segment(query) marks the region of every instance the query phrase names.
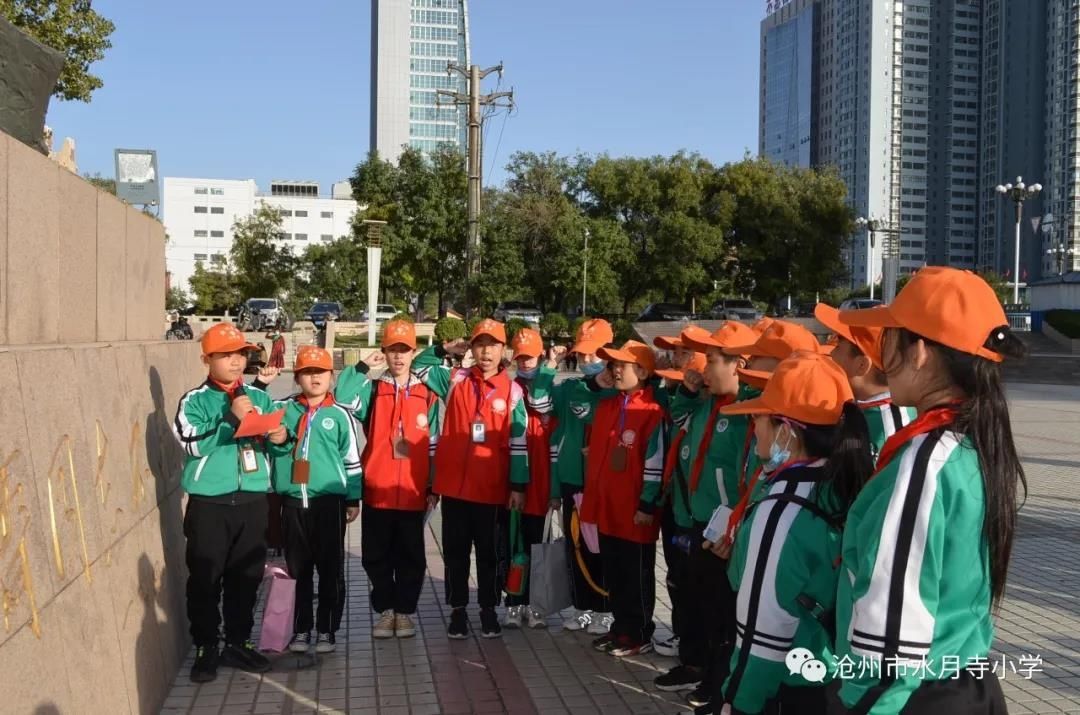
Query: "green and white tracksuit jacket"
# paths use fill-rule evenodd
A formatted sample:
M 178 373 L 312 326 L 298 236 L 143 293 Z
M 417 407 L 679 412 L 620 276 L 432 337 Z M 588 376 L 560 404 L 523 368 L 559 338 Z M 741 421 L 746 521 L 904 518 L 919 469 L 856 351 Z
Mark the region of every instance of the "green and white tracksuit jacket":
M 299 393 L 280 403 L 286 411 L 283 421 L 288 433 L 288 440 L 281 445 L 272 445 L 270 450 L 274 457 L 273 483 L 275 492 L 283 496 L 302 500 L 305 504 L 311 498 L 330 495 L 344 496 L 348 505 L 357 505 L 361 497 L 361 465 L 358 444 L 358 424 L 346 407 L 336 403 L 321 406 L 313 412 L 299 444 L 297 440 L 299 424 L 308 410 L 299 400 Z M 291 483 L 294 459 L 306 459 L 310 462 L 309 484 L 304 485 Z
M 692 479 L 692 467 L 706 436 L 706 427 L 713 430 L 696 488 L 691 484 L 690 505 L 691 518 L 694 522 L 707 523 L 716 509 L 722 505 L 733 509 L 739 499 L 739 479 L 744 447 L 750 422 L 746 416 L 731 416 L 719 414 L 710 420 L 715 403 L 722 399 L 705 392 L 691 393 L 681 387 L 671 401 L 670 413 L 676 426 L 683 426 L 688 430 L 680 448 L 680 461 L 685 456 L 687 465 L 685 474 L 688 482 Z M 741 390 L 737 399 L 746 399 Z
M 988 544 L 983 534 L 985 494 L 978 457 L 970 440 L 944 428 L 912 438 L 863 488 L 849 512 L 843 536 L 843 559 L 837 605 L 837 649 L 841 667 L 850 669 L 843 679 L 841 697 L 848 708 L 859 704 L 875 715 L 899 713 L 921 682 L 951 678 L 973 658 L 987 658 L 993 637 Z
M 617 390 L 600 388 L 592 378 L 574 377 L 552 385 L 550 396 L 556 420 L 556 426 L 551 438 L 552 449 L 551 498 L 562 498 L 562 485 L 570 485 L 579 491 L 583 488 L 585 459 L 582 451 L 586 445 L 585 440 L 587 423 L 600 400 L 617 394 Z
M 918 416 L 915 408 L 898 406 L 891 401 L 891 395 L 887 392 L 857 403 L 867 422 L 871 447 L 872 458 L 875 463 L 886 440 L 897 431 L 911 422 Z
M 761 498 L 749 510 L 737 535 L 728 568 L 729 582 L 737 592 L 736 613 L 736 640 L 729 676 L 723 688 L 725 701 L 741 712 L 760 713 L 783 685 L 803 687 L 813 683 L 803 675 L 807 664 L 801 661 L 793 674 L 786 661 L 788 653 L 797 648 L 808 649 L 820 665 L 821 682 L 828 683 L 833 677 L 833 636 L 829 617 L 835 608 L 838 574 L 836 566 L 841 547 L 841 533 L 838 520 L 833 518 L 829 484 L 824 482 L 824 459 L 813 463 L 787 467 L 765 481 Z
M 181 484 L 186 493 L 194 496 L 217 497 L 239 492 L 268 493 L 271 489 L 271 462 L 266 441 L 255 438 L 235 438 L 234 433 L 240 423 L 230 411 L 231 400 L 226 392 L 209 380 L 181 396 L 173 426 L 174 433 L 186 453 Z M 244 391 L 256 409 L 264 414 L 274 410 L 273 401 L 263 390 L 247 385 Z M 244 472 L 241 467 L 241 449 L 249 446 L 255 451 L 257 468 L 252 473 Z

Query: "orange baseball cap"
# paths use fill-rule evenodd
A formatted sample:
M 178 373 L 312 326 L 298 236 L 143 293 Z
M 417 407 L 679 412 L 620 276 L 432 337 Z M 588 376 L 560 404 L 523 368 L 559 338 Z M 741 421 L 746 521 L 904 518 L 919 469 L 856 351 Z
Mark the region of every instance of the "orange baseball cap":
M 760 335 L 764 333 L 767 328 L 775 322 L 775 319 L 768 317 L 763 317 L 756 322 L 754 324 L 751 328 L 756 334 Z
M 739 345 L 754 342 L 757 337 L 751 328 L 738 321 L 725 321 L 720 328 L 711 334 L 702 328 L 695 326 L 688 326 L 681 334 L 683 344 L 690 349 L 703 352 L 710 348 L 717 348 L 724 349 L 725 354 L 729 352 L 726 348 L 735 345 Z
M 504 324 L 492 319 L 483 319 L 474 328 L 470 339 L 470 343 L 482 336 L 488 336 L 503 344 L 507 343 L 505 328 Z
M 607 348 L 600 348 L 596 353 L 602 358 L 609 361 L 630 363 L 638 365 L 646 369 L 649 373 L 653 373 L 655 369 L 655 357 L 652 348 L 638 341 L 630 340 L 617 349 Z
M 329 352 L 322 348 L 311 345 L 306 345 L 299 348 L 296 354 L 294 365 L 294 372 L 298 372 L 305 369 L 315 369 L 329 371 L 333 370 L 333 359 Z
M 764 389 L 769 379 L 772 377 L 773 373 L 769 371 L 750 370 L 743 368 L 738 368 L 737 373 L 743 383 L 757 389 L 762 390 Z
M 655 370 L 655 374 L 659 377 L 679 382 L 683 381 L 686 371 L 695 371 L 699 373 L 703 372 L 706 366 L 706 358 L 704 354 L 699 352 L 692 352 L 690 360 L 684 365 L 682 369 L 659 369 Z
M 680 337 L 676 336 L 659 336 L 653 339 L 653 345 L 658 348 L 665 350 L 674 350 L 684 348 Z
M 258 345 L 247 342 L 243 334 L 231 323 L 218 323 L 209 328 L 201 337 L 202 355 L 210 355 L 216 353 L 229 353 L 251 349 L 259 349 Z
M 799 351 L 782 361 L 778 366 L 759 397 L 722 407 L 721 412 L 731 415 L 745 414 L 750 415 L 768 414 L 786 417 L 805 425 L 835 425 L 840 421 L 845 403 L 854 399 L 846 374 L 835 362 L 820 353 Z
M 513 358 L 515 359 L 522 356 L 532 358 L 539 357 L 543 351 L 543 345 L 541 335 L 536 330 L 529 328 L 523 328 L 516 333 L 512 341 L 513 353 Z
M 403 320 L 392 320 L 384 325 L 381 346 L 385 348 L 396 345 L 404 345 L 413 350 L 417 347 L 415 327 L 413 323 Z
M 819 343 L 816 337 L 808 330 L 800 325 L 785 321 L 776 320 L 754 341 L 732 346 L 725 346 L 724 353 L 731 355 L 744 355 L 752 357 L 770 357 L 781 360 L 785 359 L 797 350 L 819 353 Z
M 930 266 L 919 270 L 903 288 L 890 305 L 861 310 L 840 312 L 839 319 L 846 325 L 867 328 L 904 328 L 922 337 L 959 351 L 1000 363 L 1003 357 L 984 346 L 992 334 L 1007 328 L 1008 321 L 1003 308 L 994 291 L 981 277 L 969 271 L 939 266 Z
M 823 303 L 819 303 L 815 308 L 815 318 L 836 336 L 854 344 L 871 362 L 879 370 L 883 370 L 880 342 L 884 330 L 880 328 L 866 328 L 849 326 L 841 322 L 839 310 Z M 836 348 L 836 343 L 831 341 L 819 349 L 824 354 L 829 354 Z
M 591 319 L 584 322 L 578 329 L 575 338 L 575 343 L 569 352 L 584 354 L 595 354 L 604 346 L 614 341 L 614 335 L 611 325 L 605 319 Z

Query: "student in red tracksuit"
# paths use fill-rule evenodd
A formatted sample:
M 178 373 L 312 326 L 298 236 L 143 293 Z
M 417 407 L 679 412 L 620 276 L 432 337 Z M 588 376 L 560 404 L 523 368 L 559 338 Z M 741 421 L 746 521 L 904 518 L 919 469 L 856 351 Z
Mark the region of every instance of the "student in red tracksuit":
M 439 501 L 431 492 L 431 460 L 438 434 L 438 398 L 411 371 L 416 345 L 415 325 L 407 321 L 395 320 L 384 324 L 381 352 L 375 352 L 340 376 L 335 396 L 351 410 L 364 427 L 366 442 L 361 460 L 363 466 L 362 563 L 371 584 L 371 606 L 380 616 L 371 633 L 374 638 L 409 638 L 417 632 L 413 620 L 426 571 L 424 536 L 425 516 Z M 368 379 L 369 368 L 386 366 L 386 371 L 376 379 Z
M 421 353 L 413 364 L 420 379 L 446 402 L 445 419 L 435 454 L 435 478 L 432 492 L 442 497 L 442 542 L 446 572 L 446 600 L 452 609 L 448 635 L 451 639 L 467 639 L 470 625 L 465 611 L 469 598 L 470 555 L 475 546 L 482 638 L 501 637 L 501 628 L 495 610 L 503 585 L 498 582 L 500 547 L 505 541 L 506 508 L 520 510 L 524 504 L 529 475 L 526 448 L 526 415 L 523 392 L 502 367 L 506 338 L 504 325 L 486 318 L 474 328 L 469 345 L 476 365 L 468 369 L 449 370 L 441 364 L 447 352 L 435 347 Z
M 526 328 L 518 331 L 512 340 L 513 358 L 517 366 L 515 381 L 524 392 L 527 417 L 526 439 L 530 477 L 520 521 L 523 551 L 529 555 L 532 545 L 542 541 L 545 518 L 557 500 L 551 499 L 551 438 L 555 425 L 552 391 L 556 370 L 539 362 L 544 348 L 541 336 L 536 330 Z M 531 628 L 542 628 L 546 626 L 546 614 L 530 606 L 528 580 L 521 595 L 506 595 L 507 612 L 504 622 L 505 627 L 520 628 L 524 622 Z M 510 543 L 511 554 L 516 545 Z
M 605 579 L 614 619 L 610 632 L 592 642 L 596 650 L 621 657 L 647 652 L 652 649 L 651 637 L 654 631 L 656 541 L 659 533 L 659 514 L 655 514 L 660 497 L 664 458 L 664 412 L 648 382 L 654 370 L 655 360 L 652 348 L 631 339 L 619 349 L 601 349 L 598 354 L 610 363 L 619 394 L 600 403 L 593 416 L 586 463 L 586 476 L 581 519 L 597 524 Z

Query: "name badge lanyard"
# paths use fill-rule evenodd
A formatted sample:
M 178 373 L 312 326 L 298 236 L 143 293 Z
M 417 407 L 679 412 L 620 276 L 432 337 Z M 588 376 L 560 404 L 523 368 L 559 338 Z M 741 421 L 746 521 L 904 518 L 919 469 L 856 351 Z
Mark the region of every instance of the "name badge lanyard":
M 628 460 L 628 450 L 629 446 L 624 441 L 627 409 L 630 398 L 630 395 L 625 395 L 621 404 L 618 421 L 618 434 L 617 436 L 619 441 L 611 455 L 609 465 L 612 471 L 619 472 L 625 471 Z
M 310 469 L 310 461 L 308 458 L 311 434 L 314 428 L 316 417 L 321 405 L 308 410 L 305 433 L 301 447 L 301 459 L 308 463 L 308 469 Z M 302 500 L 302 505 L 305 510 L 309 507 L 309 498 L 307 486 L 307 481 L 300 484 Z
M 496 394 L 498 388 L 493 388 L 486 396 L 482 396 L 481 388 L 478 380 L 474 380 L 473 384 L 477 400 L 472 430 L 474 443 L 483 443 L 486 439 L 486 426 L 482 414 L 482 406 Z
M 395 409 L 398 417 L 397 422 L 398 428 L 397 433 L 392 439 L 392 449 L 395 457 L 403 458 L 409 453 L 405 443 L 404 424 L 404 418 L 405 406 L 410 398 L 410 389 L 411 377 L 409 377 L 404 387 L 400 387 L 395 380 L 394 384 L 395 398 Z M 399 401 L 399 395 L 402 390 L 404 391 L 404 402 Z

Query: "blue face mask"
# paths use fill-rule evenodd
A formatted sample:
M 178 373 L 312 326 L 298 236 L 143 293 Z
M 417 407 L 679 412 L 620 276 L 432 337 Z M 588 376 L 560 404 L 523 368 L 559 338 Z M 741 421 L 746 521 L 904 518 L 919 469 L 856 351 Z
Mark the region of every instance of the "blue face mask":
M 520 368 L 517 369 L 516 376 L 525 379 L 531 379 L 535 377 L 539 370 L 539 366 L 528 370 Z
M 589 377 L 594 377 L 604 371 L 606 364 L 602 361 L 598 361 L 591 363 L 581 363 L 579 370 L 586 376 Z
M 778 445 L 779 435 L 770 446 L 768 461 L 761 467 L 765 473 L 771 473 L 785 463 L 790 460 L 791 453 L 789 449 L 792 435 L 788 433 L 785 447 L 782 448 Z

